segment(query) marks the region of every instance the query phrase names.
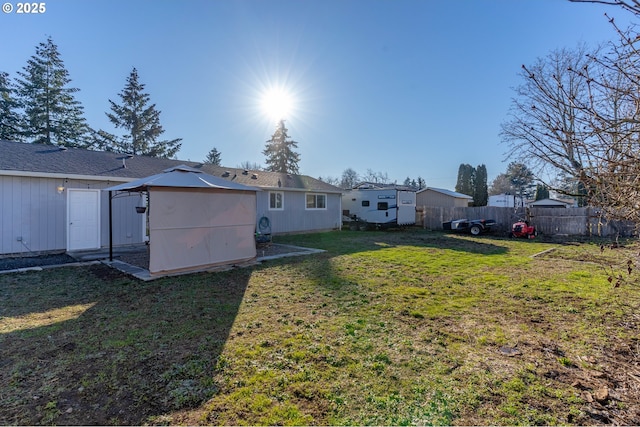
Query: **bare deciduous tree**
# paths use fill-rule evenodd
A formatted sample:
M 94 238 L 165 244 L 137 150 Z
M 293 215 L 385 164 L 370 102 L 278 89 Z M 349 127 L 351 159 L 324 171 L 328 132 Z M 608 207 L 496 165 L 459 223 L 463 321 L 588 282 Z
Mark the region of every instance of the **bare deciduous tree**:
M 637 15 L 640 15 L 640 0 L 627 0 L 629 1 L 621 0 L 568 0 L 577 3 L 591 3 L 602 4 L 606 5 L 619 6 L 626 10 L 631 12 Z
M 630 220 L 640 224 L 640 36 L 632 29 L 622 31 L 610 20 L 619 35 L 619 41 L 611 43 L 605 55 L 603 49 L 590 53 L 584 50 L 555 52 L 530 67 L 523 66 L 524 84 L 518 88 L 511 120 L 502 126 L 503 141 L 509 144 L 512 157 L 536 159 L 538 167 L 574 181 L 574 186 L 553 189 L 565 193 L 572 187 L 574 196 L 584 195 L 591 205 L 600 207 L 609 218 Z
M 576 104 L 583 105 L 588 95 L 588 88 L 584 78 L 569 70 L 581 69 L 588 66 L 594 56 L 589 53 L 583 44 L 575 50 L 564 49 L 553 51 L 544 58 L 540 58 L 531 66 L 523 66 L 521 74 L 524 82 L 515 89 L 516 96 L 512 101 L 510 120 L 502 124 L 501 138 L 509 146 L 508 157 L 532 166 L 538 177 L 560 174 L 579 180 L 591 160 L 585 141 L 589 139 L 590 129 L 586 129 L 581 126 L 581 110 Z

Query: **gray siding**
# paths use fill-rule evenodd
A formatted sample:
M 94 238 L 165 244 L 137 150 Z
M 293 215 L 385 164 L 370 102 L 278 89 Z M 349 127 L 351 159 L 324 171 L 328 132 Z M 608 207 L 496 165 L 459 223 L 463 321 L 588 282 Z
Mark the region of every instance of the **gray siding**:
M 338 229 L 341 227 L 341 195 L 328 193 L 295 191 L 282 191 L 284 194 L 284 210 L 269 210 L 269 196 L 270 190 L 265 189 L 257 194 L 257 221 L 264 216 L 270 218 L 272 234 L 281 234 L 320 231 Z M 326 194 L 327 198 L 327 205 L 326 209 L 320 210 L 306 210 L 306 194 Z
M 77 180 L 71 179 L 67 180 L 33 177 L 19 177 L 2 175 L 0 180 L 0 254 L 20 254 L 61 251 L 66 250 L 67 228 L 67 191 L 58 194 L 57 187 L 63 185 L 67 188 L 100 189 L 105 188 L 116 183 L 105 181 Z M 118 197 L 113 200 L 114 245 L 142 243 L 142 216 L 134 212 L 140 198 L 136 195 L 132 197 Z M 101 192 L 101 244 L 104 248 L 109 245 L 108 202 L 108 192 Z
M 140 197 L 138 193 L 133 194 L 123 193 L 113 198 L 112 202 L 113 208 L 113 245 L 116 246 L 139 244 L 143 242 L 143 215 L 136 212 L 134 207 L 145 204 L 140 202 Z M 101 247 L 109 247 L 109 216 L 108 195 L 108 191 L 103 191 L 101 195 Z M 115 183 L 104 183 L 98 188 L 105 188 Z

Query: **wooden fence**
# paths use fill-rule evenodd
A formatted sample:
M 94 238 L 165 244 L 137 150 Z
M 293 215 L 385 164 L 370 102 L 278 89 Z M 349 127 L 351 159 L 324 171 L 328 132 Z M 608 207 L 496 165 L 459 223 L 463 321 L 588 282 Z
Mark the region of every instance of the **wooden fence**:
M 603 237 L 630 236 L 635 235 L 635 227 L 633 223 L 618 221 L 609 221 L 602 217 L 598 209 L 589 207 L 583 208 L 529 208 L 481 207 L 433 207 L 424 206 L 416 208 L 416 224 L 428 229 L 441 230 L 443 222 L 459 219 L 494 219 L 498 224 L 494 229 L 499 233 L 509 233 L 512 224 L 520 219 L 527 219 L 537 230 L 540 234 L 550 236 L 599 236 Z

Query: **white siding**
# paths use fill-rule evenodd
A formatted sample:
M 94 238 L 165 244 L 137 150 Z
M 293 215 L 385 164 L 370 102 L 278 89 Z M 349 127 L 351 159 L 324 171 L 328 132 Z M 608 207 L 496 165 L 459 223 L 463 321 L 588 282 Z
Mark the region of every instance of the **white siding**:
M 0 255 L 35 252 L 64 251 L 66 247 L 67 216 L 66 207 L 67 190 L 58 194 L 57 187 L 63 184 L 65 188 L 82 188 L 101 189 L 114 184 L 114 182 L 82 180 L 68 180 L 28 177 L 0 176 Z M 113 200 L 114 245 L 142 243 L 142 218 L 134 209 L 139 199 L 137 194 L 132 197 L 119 196 Z M 101 192 L 101 241 L 103 246 L 108 245 L 109 240 L 108 223 L 108 192 Z

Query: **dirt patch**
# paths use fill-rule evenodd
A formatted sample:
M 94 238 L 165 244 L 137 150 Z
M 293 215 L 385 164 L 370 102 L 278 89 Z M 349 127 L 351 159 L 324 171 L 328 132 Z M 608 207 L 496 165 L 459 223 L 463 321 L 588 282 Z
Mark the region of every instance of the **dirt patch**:
M 528 257 L 549 247 L 527 242 L 426 233 L 321 234 L 290 241 L 297 245 L 330 249 L 326 254 L 217 273 L 164 278 L 154 282 L 138 282 L 102 264 L 0 276 L 0 326 L 6 329 L 0 336 L 0 425 L 56 424 L 61 425 L 217 424 L 374 425 L 437 424 L 477 425 L 498 424 L 640 425 L 640 350 L 637 290 L 625 285 L 611 293 L 604 277 L 591 278 L 594 267 L 583 262 L 590 254 Z M 292 252 L 292 247 L 272 245 L 270 254 Z M 587 282 L 601 291 L 594 297 L 580 286 Z

